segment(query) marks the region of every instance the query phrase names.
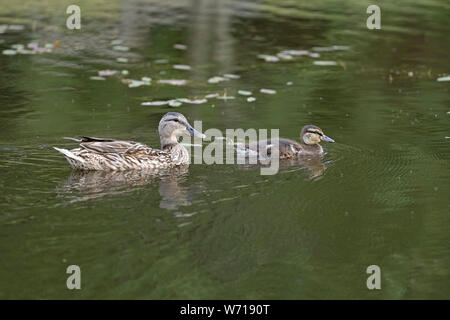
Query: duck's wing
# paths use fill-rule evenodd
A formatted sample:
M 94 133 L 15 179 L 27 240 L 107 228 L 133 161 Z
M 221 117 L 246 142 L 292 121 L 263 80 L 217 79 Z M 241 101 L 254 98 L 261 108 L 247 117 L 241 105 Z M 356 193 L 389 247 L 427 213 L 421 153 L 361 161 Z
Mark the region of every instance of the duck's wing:
M 132 141 L 112 140 L 114 139 L 99 138 L 87 137 L 83 136 L 80 145 L 84 149 L 93 152 L 101 154 L 121 154 L 133 156 L 143 155 L 150 156 L 157 156 L 166 152 L 156 149 L 154 149 L 144 144 Z

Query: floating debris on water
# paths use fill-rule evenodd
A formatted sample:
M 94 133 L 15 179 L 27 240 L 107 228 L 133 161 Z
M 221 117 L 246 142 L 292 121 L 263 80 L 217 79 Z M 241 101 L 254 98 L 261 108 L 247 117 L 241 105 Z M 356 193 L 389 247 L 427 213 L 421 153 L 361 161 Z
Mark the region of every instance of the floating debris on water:
M 120 58 L 116 58 L 116 61 L 120 63 L 128 63 L 128 59 L 127 58 L 119 57 Z
M 52 44 L 48 44 L 47 43 L 45 47 L 39 47 L 38 43 L 34 42 L 27 44 L 27 48 L 31 49 L 32 50 L 27 50 L 23 44 L 12 44 L 10 49 L 3 50 L 3 54 L 5 55 L 26 54 L 47 53 L 51 53 L 52 51 L 53 46 Z
M 184 65 L 181 64 L 177 65 L 173 65 L 173 68 L 179 70 L 191 70 L 191 66 L 187 65 Z
M 186 50 L 187 48 L 187 46 L 182 44 L 176 44 L 172 47 L 178 50 Z
M 441 77 L 437 78 L 438 83 L 439 82 L 446 81 L 450 81 L 450 76 L 443 76 L 445 77 Z
M 4 50 L 1 52 L 5 55 L 16 55 L 17 51 L 15 50 L 9 49 L 5 49 L 7 50 Z
M 276 90 L 268 89 L 263 89 L 265 88 L 259 90 L 261 91 L 259 92 L 267 94 L 272 94 L 272 95 L 277 93 Z
M 247 102 L 252 102 L 256 101 L 256 98 L 252 97 L 248 97 L 247 100 Z
M 149 102 L 144 102 L 140 104 L 143 106 L 159 106 L 166 105 L 170 102 L 168 101 L 153 101 Z
M 22 44 L 15 44 L 11 45 L 11 48 L 17 50 L 19 50 L 24 49 L 24 45 Z
M 218 83 L 224 81 L 229 81 L 229 79 L 224 77 L 216 76 L 213 77 L 209 79 L 208 78 L 208 83 Z
M 116 39 L 111 41 L 111 45 L 121 45 L 123 42 L 124 41 L 120 39 Z
M 209 100 L 205 99 L 197 99 L 193 100 L 185 98 L 180 98 L 176 99 L 176 100 L 183 103 L 194 104 L 202 104 L 207 102 Z
M 182 103 L 176 100 L 170 100 L 168 103 L 169 106 L 174 107 L 178 107 L 182 105 Z
M 129 73 L 129 71 L 127 70 L 122 70 L 121 73 L 123 75 L 128 75 Z
M 320 54 L 318 53 L 311 53 L 310 52 L 309 57 L 314 58 L 319 58 L 320 56 Z
M 168 84 L 177 86 L 181 86 L 186 85 L 187 81 L 183 79 L 163 79 L 156 81 L 161 84 Z
M 99 76 L 91 76 L 90 79 L 93 80 L 98 80 L 102 81 L 103 80 L 107 80 L 103 77 Z
M 207 99 L 216 98 L 220 95 L 217 93 L 213 93 L 215 94 L 209 94 L 205 95 L 206 100 Z
M 252 92 L 250 91 L 240 90 L 239 89 L 238 94 L 246 96 L 248 96 L 252 95 Z
M 292 60 L 293 58 L 293 56 L 285 53 L 278 53 L 277 56 L 278 57 L 284 60 Z
M 290 81 L 285 84 L 288 86 L 294 85 L 293 84 L 293 82 Z
M 100 70 L 99 72 L 98 70 L 98 74 L 101 78 L 102 77 L 112 76 L 118 73 L 118 71 L 116 70 Z
M 118 51 L 126 52 L 129 51 L 129 47 L 118 45 L 117 45 L 113 47 L 113 50 Z
M 333 66 L 337 65 L 337 62 L 333 61 L 314 61 L 313 63 L 314 65 L 323 66 Z
M 280 59 L 276 56 L 261 54 L 257 56 L 257 57 L 266 61 L 267 62 L 278 62 Z
M 130 88 L 134 88 L 146 85 L 147 86 L 151 85 L 151 79 L 149 78 L 143 77 L 142 80 L 127 79 L 123 79 L 122 82 L 129 85 L 127 86 Z
M 145 82 L 149 82 L 153 80 L 149 77 L 142 77 L 141 80 Z
M 233 79 L 239 79 L 240 77 L 239 75 L 231 74 L 224 74 L 223 76 L 224 78 Z
M 279 53 L 284 54 L 292 56 L 300 56 L 309 55 L 309 51 L 307 50 L 285 50 Z

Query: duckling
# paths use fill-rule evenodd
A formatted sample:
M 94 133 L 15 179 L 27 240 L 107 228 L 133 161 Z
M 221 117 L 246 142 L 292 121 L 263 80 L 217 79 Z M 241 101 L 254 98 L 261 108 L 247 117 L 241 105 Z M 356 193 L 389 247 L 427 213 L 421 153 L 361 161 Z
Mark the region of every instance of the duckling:
M 133 169 L 147 169 L 154 170 L 168 168 L 183 165 L 188 165 L 190 161 L 188 152 L 184 146 L 178 143 L 178 137 L 184 134 L 202 138 L 205 139 L 204 135 L 193 128 L 188 122 L 184 115 L 176 112 L 169 112 L 162 117 L 158 128 L 161 144 L 161 150 L 152 148 L 144 144 L 132 141 L 124 141 L 111 139 L 80 136 L 81 139 L 69 138 L 65 138 L 80 143 L 80 148 L 69 150 L 55 147 L 53 148 L 63 154 L 73 169 L 84 170 L 100 170 L 113 171 L 117 170 L 121 171 Z
M 305 155 L 308 156 L 319 156 L 323 154 L 323 149 L 318 143 L 323 141 L 333 143 L 336 142 L 324 134 L 322 129 L 314 125 L 307 125 L 303 127 L 300 135 L 301 139 L 301 143 L 285 138 L 279 138 L 279 159 L 287 159 Z M 271 156 L 273 144 L 270 139 L 255 142 L 245 145 L 245 149 L 259 152 L 261 156 L 265 153 L 260 151 L 265 148 L 267 157 Z

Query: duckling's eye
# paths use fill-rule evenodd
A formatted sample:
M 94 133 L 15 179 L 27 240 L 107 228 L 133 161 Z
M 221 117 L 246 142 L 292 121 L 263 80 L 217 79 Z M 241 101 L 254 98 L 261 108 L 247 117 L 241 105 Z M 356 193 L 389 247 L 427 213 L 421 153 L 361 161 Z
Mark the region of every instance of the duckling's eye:
M 323 134 L 319 132 L 313 131 L 307 131 L 307 133 L 317 134 L 321 136 L 323 136 Z

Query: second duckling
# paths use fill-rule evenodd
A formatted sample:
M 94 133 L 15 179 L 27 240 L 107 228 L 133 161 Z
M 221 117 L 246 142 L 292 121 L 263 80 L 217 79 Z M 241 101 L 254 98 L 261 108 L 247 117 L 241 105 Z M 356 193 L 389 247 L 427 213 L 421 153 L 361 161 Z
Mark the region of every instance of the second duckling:
M 304 155 L 309 156 L 319 156 L 323 154 L 323 148 L 318 144 L 321 142 L 325 142 L 334 143 L 335 141 L 323 133 L 322 129 L 314 125 L 307 125 L 302 128 L 300 136 L 301 140 L 300 142 L 284 138 L 279 138 L 278 149 L 280 159 L 288 159 Z M 273 140 L 269 139 L 253 142 L 245 145 L 246 152 L 250 150 L 255 151 L 262 155 L 270 157 L 272 153 L 272 149 L 274 146 Z M 261 152 L 265 148 L 267 152 Z

